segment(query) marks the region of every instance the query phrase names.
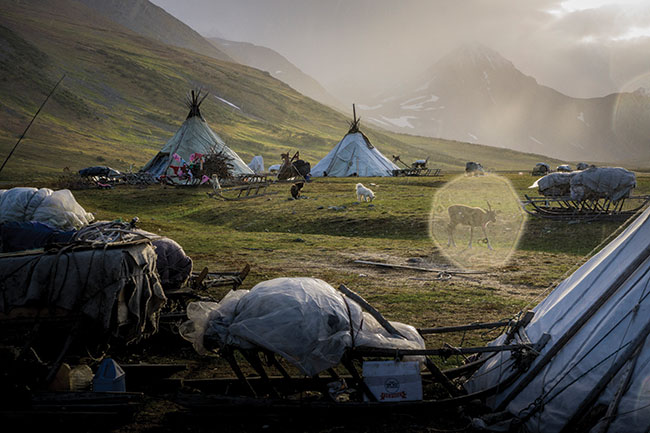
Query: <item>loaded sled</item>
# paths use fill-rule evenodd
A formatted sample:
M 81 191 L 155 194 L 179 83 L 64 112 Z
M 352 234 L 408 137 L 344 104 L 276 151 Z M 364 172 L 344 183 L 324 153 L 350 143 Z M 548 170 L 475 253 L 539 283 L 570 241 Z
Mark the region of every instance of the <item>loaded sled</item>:
M 226 360 L 234 373 L 233 377 L 181 380 L 183 390 L 201 390 L 178 393 L 175 401 L 186 409 L 174 415 L 210 419 L 221 419 L 225 417 L 302 418 L 313 420 L 359 418 L 395 414 L 428 415 L 464 405 L 489 396 L 495 389 L 468 394 L 462 387 L 462 382 L 485 362 L 467 356 L 509 351 L 520 360 L 516 364 L 525 370 L 548 340 L 547 335 L 535 342 L 529 341 L 523 329 L 533 316 L 531 311 L 513 320 L 453 327 L 417 329 L 397 322 L 390 322 L 355 292 L 342 285 L 337 290 L 321 280 L 305 278 L 281 278 L 261 283 L 249 291 L 230 292 L 215 310 L 199 304 L 187 307 L 189 320 L 181 330 L 181 335 L 193 343 L 199 353 L 219 356 Z M 424 338 L 430 335 L 505 328 L 507 336 L 503 344 L 486 347 L 454 347 L 447 345 L 440 349 L 425 349 Z M 446 360 L 454 356 L 464 359 L 461 365 L 442 371 L 433 358 Z
M 650 201 L 650 195 L 641 195 L 635 196 L 631 194 L 636 185 L 636 179 L 634 173 L 619 167 L 592 167 L 581 171 L 551 173 L 537 180 L 530 188 L 538 188 L 540 196 L 533 196 L 525 195 L 525 199 L 522 203 L 522 208 L 529 214 L 546 218 L 571 220 L 578 219 L 626 219 L 635 214 L 647 205 Z

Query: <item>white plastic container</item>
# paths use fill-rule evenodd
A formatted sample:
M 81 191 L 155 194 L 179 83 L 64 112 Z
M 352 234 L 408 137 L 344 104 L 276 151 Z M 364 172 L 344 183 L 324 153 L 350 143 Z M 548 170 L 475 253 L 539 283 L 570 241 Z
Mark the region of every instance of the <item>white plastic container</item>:
M 418 361 L 365 361 L 363 364 L 363 375 L 364 381 L 379 402 L 413 401 L 422 400 L 422 382 L 420 374 L 420 366 Z
M 111 358 L 105 358 L 101 363 L 93 379 L 93 391 L 98 392 L 105 392 L 109 391 L 116 392 L 126 392 L 125 379 L 125 374 L 122 368 Z

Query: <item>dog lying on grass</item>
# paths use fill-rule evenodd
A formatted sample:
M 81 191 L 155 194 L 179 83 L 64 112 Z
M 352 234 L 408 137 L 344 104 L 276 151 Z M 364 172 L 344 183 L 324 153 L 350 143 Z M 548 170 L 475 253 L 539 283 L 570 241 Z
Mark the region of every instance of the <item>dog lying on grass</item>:
M 360 201 L 364 201 L 371 202 L 375 197 L 373 191 L 368 188 L 367 188 L 362 184 L 357 182 L 356 187 L 356 192 L 357 200 Z

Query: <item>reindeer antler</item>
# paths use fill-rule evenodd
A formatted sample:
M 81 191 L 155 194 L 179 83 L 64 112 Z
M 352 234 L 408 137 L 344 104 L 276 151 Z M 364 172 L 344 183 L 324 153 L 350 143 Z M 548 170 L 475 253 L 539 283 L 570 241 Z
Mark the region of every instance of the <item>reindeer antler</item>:
M 491 211 L 492 209 L 491 210 L 491 206 L 489 202 L 490 201 L 486 201 L 486 202 L 488 206 L 488 210 Z

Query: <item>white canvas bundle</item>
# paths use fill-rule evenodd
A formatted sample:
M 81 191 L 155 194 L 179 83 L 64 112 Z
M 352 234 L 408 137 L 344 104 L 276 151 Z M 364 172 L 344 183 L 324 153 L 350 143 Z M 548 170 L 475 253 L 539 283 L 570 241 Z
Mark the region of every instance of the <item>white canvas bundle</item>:
M 424 349 L 424 341 L 414 327 L 396 322 L 390 322 L 406 339 L 391 335 L 371 316 L 363 311 L 359 305 L 346 297 L 324 281 L 312 278 L 278 278 L 259 283 L 249 291 L 243 290 L 231 291 L 220 303 L 191 303 L 187 308 L 189 321 L 182 326 L 181 335 L 193 344 L 199 353 L 206 353 L 203 343 L 204 336 L 216 337 L 221 345 L 229 345 L 245 349 L 259 347 L 273 351 L 295 365 L 305 374 L 311 376 L 338 364 L 347 348 L 355 346 L 409 349 Z
M 39 189 L 35 188 L 20 187 L 0 191 L 0 222 L 21 222 L 36 221 L 48 224 L 56 229 L 67 230 L 78 229 L 88 224 L 94 220 L 94 216 L 79 205 L 70 191 L 66 189 L 56 191 L 46 188 Z

